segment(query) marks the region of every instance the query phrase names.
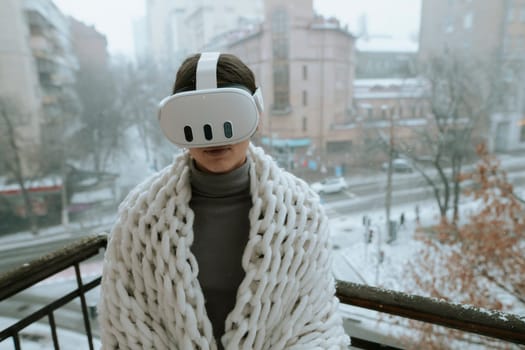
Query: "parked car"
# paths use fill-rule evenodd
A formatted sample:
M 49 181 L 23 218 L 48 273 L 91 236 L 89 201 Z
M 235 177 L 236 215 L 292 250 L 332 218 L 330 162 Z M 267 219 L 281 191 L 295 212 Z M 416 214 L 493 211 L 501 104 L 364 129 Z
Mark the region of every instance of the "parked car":
M 330 177 L 318 182 L 312 183 L 311 186 L 313 190 L 320 194 L 337 193 L 342 191 L 348 189 L 348 185 L 346 181 L 343 177 Z
M 392 168 L 394 172 L 413 172 L 413 167 L 410 161 L 406 159 L 402 158 L 397 158 L 392 160 Z M 389 170 L 388 169 L 388 162 L 384 162 L 382 165 L 382 169 L 385 171 Z

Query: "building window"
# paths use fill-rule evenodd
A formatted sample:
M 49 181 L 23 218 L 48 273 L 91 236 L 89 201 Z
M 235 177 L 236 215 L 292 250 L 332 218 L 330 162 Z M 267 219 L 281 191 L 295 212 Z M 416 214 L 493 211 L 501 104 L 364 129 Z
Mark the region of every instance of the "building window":
M 381 118 L 385 120 L 388 118 L 388 111 L 389 109 L 387 105 L 382 105 L 381 108 Z
M 303 117 L 302 120 L 302 131 L 305 132 L 307 131 L 307 124 L 308 120 L 307 117 Z
M 513 22 L 514 18 L 514 9 L 512 5 L 513 4 L 509 5 L 507 12 L 507 14 L 506 18 L 507 22 Z
M 305 64 L 303 67 L 303 80 L 307 80 L 308 78 L 308 72 L 307 67 Z
M 277 9 L 273 12 L 272 21 L 272 32 L 275 33 L 283 33 L 288 32 L 288 15 L 285 9 Z
M 525 36 L 521 35 L 517 36 L 516 35 L 515 44 L 515 49 L 516 53 L 523 54 L 524 51 L 525 53 Z
M 302 96 L 302 102 L 303 106 L 307 106 L 307 91 L 303 91 Z
M 273 78 L 274 102 L 273 107 L 274 111 L 286 111 L 290 109 L 289 96 L 289 26 L 289 22 L 288 15 L 285 9 L 276 9 L 273 13 L 271 18 L 272 28 L 272 44 L 273 66 Z
M 473 20 L 473 15 L 471 11 L 464 16 L 463 23 L 464 29 L 470 30 L 472 28 Z
M 524 120 L 520 123 L 522 123 L 520 130 L 520 142 L 525 142 L 525 120 Z
M 449 15 L 445 17 L 444 30 L 447 33 L 452 33 L 454 30 L 454 19 L 453 15 Z
M 422 118 L 426 115 L 426 107 L 423 105 L 419 107 L 419 116 L 417 117 Z
M 286 62 L 280 63 L 274 63 L 273 68 L 274 95 L 274 104 L 273 109 L 278 111 L 282 111 L 288 109 L 290 105 L 289 102 L 289 68 Z
M 503 40 L 503 50 L 506 55 L 512 51 L 512 37 L 508 35 L 506 35 Z
M 272 44 L 273 52 L 273 57 L 276 59 L 286 59 L 288 56 L 288 38 L 280 36 L 275 36 L 273 39 L 273 46 Z

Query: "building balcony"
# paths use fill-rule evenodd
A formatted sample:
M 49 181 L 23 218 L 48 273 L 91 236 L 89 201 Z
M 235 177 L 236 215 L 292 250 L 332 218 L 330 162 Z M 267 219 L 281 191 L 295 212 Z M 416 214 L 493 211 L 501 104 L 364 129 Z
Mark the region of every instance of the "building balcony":
M 55 349 L 64 348 L 64 340 L 59 337 L 65 333 L 64 328 L 76 328 L 76 333 L 92 350 L 98 342 L 97 334 L 96 307 L 94 302 L 90 302 L 88 296 L 101 282 L 100 269 L 94 272 L 92 267 L 94 258 L 100 260 L 107 242 L 107 236 L 102 234 L 82 238 L 50 254 L 29 262 L 0 275 L 0 309 L 3 316 L 7 314 L 8 304 L 16 305 L 20 295 L 32 287 L 69 270 L 73 276 L 76 285 L 66 293 L 28 311 L 26 315 L 17 317 L 8 325 L 0 328 L 0 346 L 12 345 L 14 349 L 20 349 L 22 341 L 27 339 L 26 328 L 39 324 L 41 330 L 46 328 Z M 425 297 L 347 282 L 337 281 L 337 295 L 343 305 L 364 310 L 373 310 L 385 315 L 394 315 L 406 319 L 416 320 L 435 325 L 481 335 L 500 341 L 507 348 L 525 346 L 525 317 L 496 311 L 484 310 L 467 305 L 456 304 Z M 345 326 L 352 339 L 352 348 L 363 349 L 403 349 L 403 342 L 392 336 L 386 337 L 373 332 L 357 332 L 351 326 L 361 321 L 357 318 L 345 318 Z M 17 309 L 17 315 L 22 311 L 30 308 L 26 305 Z M 85 270 L 85 266 L 91 266 L 88 276 Z M 374 326 L 379 329 L 381 324 Z M 78 307 L 73 309 L 72 304 Z
M 23 4 L 26 15 L 29 24 L 37 28 L 53 29 L 53 30 L 63 34 L 68 32 L 68 19 L 63 15 L 52 1 L 29 0 L 25 0 Z
M 37 28 L 40 30 L 44 30 L 52 29 L 53 27 L 52 23 L 50 23 L 49 19 L 45 17 L 42 13 L 33 9 L 27 9 L 26 12 L 26 17 L 28 21 L 28 22 L 31 26 L 32 27 L 36 29 Z

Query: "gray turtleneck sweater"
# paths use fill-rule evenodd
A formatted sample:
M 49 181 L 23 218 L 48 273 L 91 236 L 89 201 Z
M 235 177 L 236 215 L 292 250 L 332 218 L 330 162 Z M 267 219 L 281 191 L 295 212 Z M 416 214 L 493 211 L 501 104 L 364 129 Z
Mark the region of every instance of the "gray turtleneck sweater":
M 225 318 L 235 305 L 237 289 L 245 275 L 241 265 L 242 256 L 249 236 L 249 212 L 251 205 L 249 166 L 248 162 L 239 168 L 225 174 L 213 174 L 202 172 L 191 162 L 191 174 L 192 198 L 189 205 L 195 213 L 194 228 L 194 241 L 191 249 L 196 258 L 199 269 L 198 279 L 203 291 L 206 302 L 206 311 L 211 321 L 215 337 L 221 350 L 220 338 L 224 333 Z

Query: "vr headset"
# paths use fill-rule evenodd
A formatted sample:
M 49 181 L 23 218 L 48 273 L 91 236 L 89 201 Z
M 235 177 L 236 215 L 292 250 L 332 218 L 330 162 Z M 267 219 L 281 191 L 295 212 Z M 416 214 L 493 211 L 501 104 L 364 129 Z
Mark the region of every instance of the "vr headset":
M 196 77 L 196 90 L 180 92 L 163 99 L 159 105 L 158 117 L 161 129 L 166 137 L 173 143 L 179 146 L 191 148 L 198 147 L 209 147 L 233 144 L 249 139 L 255 132 L 257 128 L 260 114 L 263 110 L 263 100 L 260 88 L 252 95 L 248 88 L 241 85 L 230 85 L 218 88 L 216 71 L 220 53 L 216 52 L 208 53 L 202 53 L 197 64 Z

